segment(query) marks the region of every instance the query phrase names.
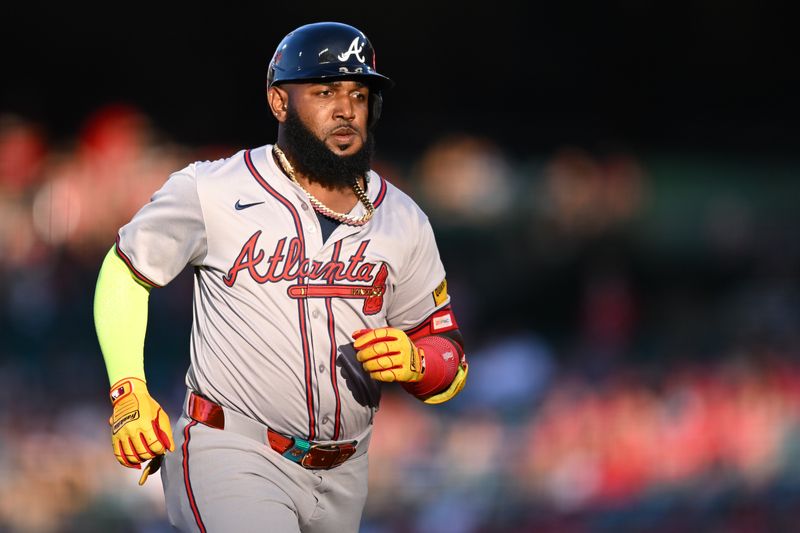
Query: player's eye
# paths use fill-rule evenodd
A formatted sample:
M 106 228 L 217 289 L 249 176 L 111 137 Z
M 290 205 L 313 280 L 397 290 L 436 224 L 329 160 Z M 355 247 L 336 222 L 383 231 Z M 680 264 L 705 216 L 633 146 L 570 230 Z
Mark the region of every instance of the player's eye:
M 354 92 L 353 94 L 352 92 L 352 97 L 357 100 L 363 101 L 367 99 L 367 95 L 365 93 L 361 92 Z

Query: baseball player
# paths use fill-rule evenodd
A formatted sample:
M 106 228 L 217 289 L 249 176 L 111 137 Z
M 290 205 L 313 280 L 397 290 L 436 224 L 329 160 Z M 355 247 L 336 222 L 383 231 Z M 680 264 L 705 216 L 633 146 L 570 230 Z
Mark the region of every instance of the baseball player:
M 241 151 L 217 162 L 196 162 L 175 173 L 119 233 L 100 270 L 95 295 L 95 325 L 111 384 L 113 411 L 110 421 L 114 454 L 125 467 L 144 468 L 140 483 L 161 466 L 168 516 L 173 525 L 183 531 L 357 532 L 367 493 L 367 450 L 383 383 L 398 382 L 407 392 L 431 405 L 451 400 L 464 386 L 468 369 L 431 224 L 414 201 L 370 169 L 374 128 L 381 111 L 383 91 L 393 83 L 375 70 L 375 53 L 366 36 L 356 28 L 335 22 L 307 24 L 289 33 L 277 47 L 267 74 L 267 103 L 279 124 L 276 144 Z M 188 264 L 194 268 L 193 322 L 186 399 L 174 425 L 147 389 L 143 357 L 149 291 L 171 282 Z

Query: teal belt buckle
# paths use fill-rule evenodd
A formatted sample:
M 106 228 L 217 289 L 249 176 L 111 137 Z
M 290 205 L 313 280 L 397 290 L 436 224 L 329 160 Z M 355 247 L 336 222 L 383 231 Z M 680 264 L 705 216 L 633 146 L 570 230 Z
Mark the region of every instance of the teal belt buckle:
M 281 454 L 288 459 L 298 463 L 300 463 L 308 452 L 312 445 L 307 441 L 293 436 L 293 446 Z

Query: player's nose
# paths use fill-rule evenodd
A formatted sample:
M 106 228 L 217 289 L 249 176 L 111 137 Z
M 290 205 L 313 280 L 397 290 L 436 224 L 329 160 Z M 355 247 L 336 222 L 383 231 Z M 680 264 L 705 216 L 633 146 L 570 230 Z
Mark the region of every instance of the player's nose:
M 352 98 L 347 94 L 342 94 L 336 97 L 336 104 L 334 107 L 334 119 L 341 119 L 351 121 L 355 119 L 356 109 Z

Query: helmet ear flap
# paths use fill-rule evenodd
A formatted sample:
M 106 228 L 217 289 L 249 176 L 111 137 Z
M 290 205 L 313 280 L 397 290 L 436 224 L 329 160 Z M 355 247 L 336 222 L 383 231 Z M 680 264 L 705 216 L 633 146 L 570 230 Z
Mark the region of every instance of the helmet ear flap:
M 372 129 L 376 126 L 381 114 L 383 102 L 382 95 L 381 91 L 377 90 L 370 93 L 370 106 L 368 123 L 368 127 Z

